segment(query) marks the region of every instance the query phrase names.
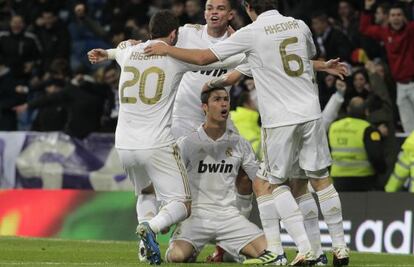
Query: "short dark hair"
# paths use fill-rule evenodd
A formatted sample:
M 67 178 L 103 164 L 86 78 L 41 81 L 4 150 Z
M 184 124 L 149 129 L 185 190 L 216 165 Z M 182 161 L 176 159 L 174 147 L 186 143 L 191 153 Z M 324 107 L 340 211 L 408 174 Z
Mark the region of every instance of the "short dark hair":
M 406 11 L 405 7 L 401 4 L 400 3 L 396 3 L 392 5 L 391 6 L 389 10 L 389 12 L 393 9 L 401 9 L 402 12 L 405 17 L 406 15 Z
M 201 94 L 200 99 L 202 104 L 208 104 L 208 100 L 210 97 L 212 92 L 219 91 L 219 90 L 223 90 L 227 92 L 227 90 L 223 87 L 214 87 L 212 88 L 208 88 L 210 89 L 201 92 Z
M 256 12 L 257 15 L 259 15 L 264 12 L 270 10 L 277 9 L 278 7 L 278 0 L 243 0 L 243 4 L 246 5 L 246 3 L 250 5 L 252 9 Z
M 324 11 L 318 10 L 314 12 L 311 15 L 311 19 L 317 19 L 324 22 L 328 22 L 329 20 L 328 21 L 328 16 Z
M 177 30 L 178 30 L 179 26 L 179 22 L 177 18 L 172 11 L 168 10 L 161 10 L 157 12 L 151 17 L 149 24 L 149 30 L 151 38 L 152 39 L 167 37 L 172 31 Z

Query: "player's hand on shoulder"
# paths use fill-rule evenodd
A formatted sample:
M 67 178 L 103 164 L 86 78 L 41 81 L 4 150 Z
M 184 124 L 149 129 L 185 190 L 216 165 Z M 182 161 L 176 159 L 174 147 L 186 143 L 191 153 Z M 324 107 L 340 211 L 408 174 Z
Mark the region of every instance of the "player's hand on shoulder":
M 150 56 L 151 55 L 159 55 L 163 56 L 167 55 L 169 45 L 163 42 L 158 42 L 148 45 L 144 50 L 145 54 Z
M 108 59 L 108 53 L 107 51 L 103 49 L 97 48 L 98 49 L 94 49 L 90 50 L 87 54 L 88 55 L 88 59 L 92 65 L 93 64 L 94 64 L 102 62 Z

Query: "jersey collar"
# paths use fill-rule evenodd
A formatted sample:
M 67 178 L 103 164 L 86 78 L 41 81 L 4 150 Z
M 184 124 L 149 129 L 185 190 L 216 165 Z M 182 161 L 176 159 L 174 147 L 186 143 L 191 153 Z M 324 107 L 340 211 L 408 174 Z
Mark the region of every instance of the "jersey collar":
M 201 124 L 198 129 L 199 136 L 202 141 L 207 141 L 215 143 L 217 142 L 221 142 L 223 140 L 228 140 L 229 133 L 232 131 L 228 128 L 226 130 L 222 136 L 216 140 L 211 139 L 206 133 L 203 127 L 203 124 Z
M 270 16 L 279 16 L 281 15 L 278 11 L 274 9 L 275 10 L 269 10 L 264 12 L 259 15 L 258 14 L 257 20 L 263 18 Z

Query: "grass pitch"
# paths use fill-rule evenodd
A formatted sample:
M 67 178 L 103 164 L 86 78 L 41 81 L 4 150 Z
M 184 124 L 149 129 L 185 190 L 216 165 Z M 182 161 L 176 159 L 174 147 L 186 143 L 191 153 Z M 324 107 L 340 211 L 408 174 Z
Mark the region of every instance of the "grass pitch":
M 19 238 L 13 237 L 0 237 L 0 266 L 59 266 L 150 266 L 146 264 L 137 261 L 136 242 L 98 241 L 83 241 L 52 239 Z M 414 256 L 386 254 L 380 254 L 358 253 L 351 253 L 351 261 L 350 266 L 370 266 L 377 267 L 394 266 L 403 267 L 414 266 Z M 207 246 L 202 252 L 198 260 L 201 261 L 215 249 L 211 246 Z M 209 266 L 210 264 L 197 263 L 195 264 L 163 264 L 163 266 Z M 289 259 L 293 259 L 295 253 L 292 249 L 287 252 Z M 230 266 L 234 266 L 237 264 L 226 264 L 217 265 L 221 267 Z M 331 253 L 327 253 L 330 263 L 332 259 Z M 162 246 L 163 253 L 166 247 Z

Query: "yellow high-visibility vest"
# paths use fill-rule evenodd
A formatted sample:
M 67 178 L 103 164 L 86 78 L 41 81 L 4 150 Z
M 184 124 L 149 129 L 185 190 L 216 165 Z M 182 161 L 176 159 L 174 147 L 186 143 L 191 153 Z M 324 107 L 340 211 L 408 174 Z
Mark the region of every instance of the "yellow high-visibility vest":
M 364 144 L 364 131 L 371 125 L 367 121 L 355 118 L 345 118 L 333 123 L 332 124 L 329 130 L 329 139 L 333 161 L 331 168 L 331 177 L 364 177 L 373 175 L 375 172 L 371 164 L 368 159 Z
M 238 106 L 235 111 L 231 111 L 231 118 L 240 135 L 248 141 L 252 146 L 258 158 L 261 158 L 261 130 L 258 124 L 259 114 L 257 111 Z
M 402 146 L 402 150 L 399 155 L 396 163 L 395 164 L 393 172 L 390 177 L 385 187 L 385 192 L 395 192 L 399 190 L 409 178 L 410 180 L 410 184 L 409 191 L 414 193 L 414 132 L 412 132 L 409 137 L 405 140 Z

